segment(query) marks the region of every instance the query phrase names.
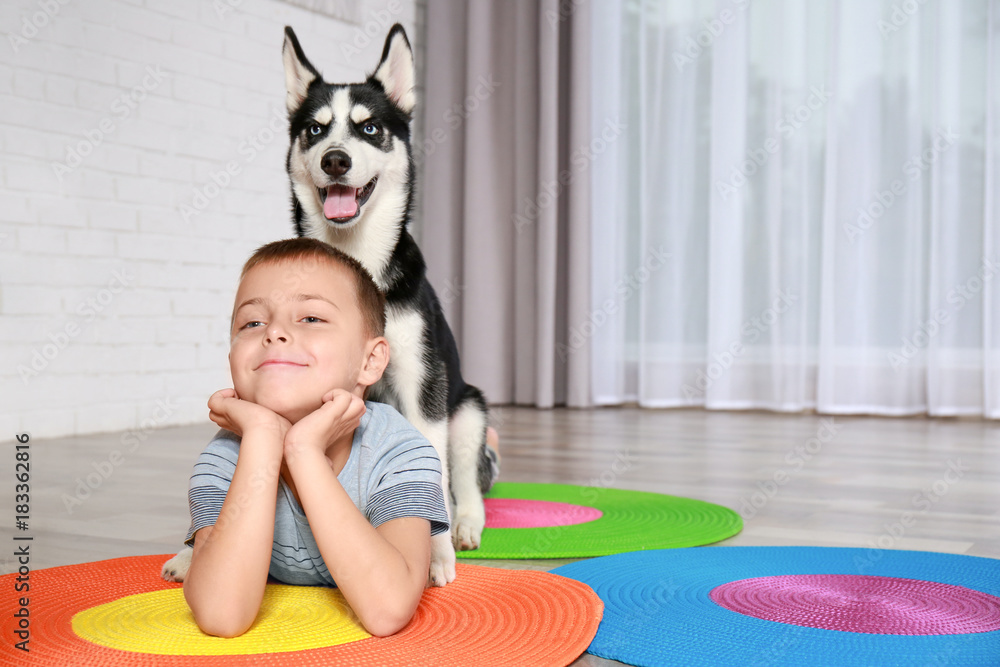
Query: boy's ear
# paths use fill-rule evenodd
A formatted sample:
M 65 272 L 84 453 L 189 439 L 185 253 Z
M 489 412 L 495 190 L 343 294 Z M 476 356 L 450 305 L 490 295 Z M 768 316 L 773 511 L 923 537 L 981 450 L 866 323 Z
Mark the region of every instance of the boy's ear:
M 379 83 L 392 101 L 405 113 L 409 114 L 413 111 L 416 101 L 414 87 L 415 76 L 413 54 L 404 29 L 398 22 L 391 28 L 386 40 L 380 62 L 372 78 Z
M 297 109 L 305 99 L 310 84 L 320 77 L 319 73 L 307 59 L 291 27 L 286 25 L 282 54 L 286 84 L 286 107 L 290 113 Z
M 389 346 L 388 342 L 385 338 L 380 336 L 369 341 L 366 347 L 366 354 L 358 380 L 358 384 L 368 387 L 376 383 L 382 376 L 389 361 Z

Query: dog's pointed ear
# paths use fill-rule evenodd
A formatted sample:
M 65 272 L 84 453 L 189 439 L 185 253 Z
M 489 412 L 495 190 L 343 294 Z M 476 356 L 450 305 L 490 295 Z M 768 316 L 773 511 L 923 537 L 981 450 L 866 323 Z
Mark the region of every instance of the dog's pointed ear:
M 397 23 L 390 30 L 387 36 L 380 62 L 372 78 L 381 84 L 385 92 L 396 105 L 407 114 L 411 113 L 415 105 L 415 94 L 414 89 L 415 75 L 413 54 L 403 26 Z
M 299 107 L 306 97 L 309 86 L 315 80 L 321 77 L 319 73 L 306 58 L 298 41 L 291 27 L 286 26 L 282 55 L 284 65 L 286 86 L 286 106 L 290 113 Z

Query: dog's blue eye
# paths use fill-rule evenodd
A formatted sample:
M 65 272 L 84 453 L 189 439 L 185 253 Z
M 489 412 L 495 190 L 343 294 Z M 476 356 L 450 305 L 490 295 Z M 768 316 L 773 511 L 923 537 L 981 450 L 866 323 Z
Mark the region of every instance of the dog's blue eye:
M 323 126 L 319 124 L 314 124 L 309 127 L 309 131 L 311 135 L 316 136 L 322 133 L 323 129 Z
M 363 126 L 362 130 L 366 135 L 373 136 L 377 135 L 379 132 L 379 127 L 375 123 L 369 122 Z

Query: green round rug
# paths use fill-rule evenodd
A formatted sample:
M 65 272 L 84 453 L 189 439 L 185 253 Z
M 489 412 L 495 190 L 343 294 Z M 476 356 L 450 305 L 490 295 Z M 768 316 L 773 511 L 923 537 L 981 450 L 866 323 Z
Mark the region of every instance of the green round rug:
M 522 559 L 595 557 L 634 551 L 699 546 L 716 542 L 740 533 L 743 521 L 738 513 L 726 507 L 698 500 L 655 493 L 608 488 L 538 483 L 497 483 L 484 498 L 486 506 L 486 524 L 479 549 L 457 552 L 457 557 L 469 559 Z

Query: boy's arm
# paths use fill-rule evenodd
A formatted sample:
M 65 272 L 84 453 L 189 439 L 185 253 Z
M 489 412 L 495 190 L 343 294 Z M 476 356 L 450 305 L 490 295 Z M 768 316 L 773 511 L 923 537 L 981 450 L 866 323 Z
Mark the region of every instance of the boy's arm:
M 286 462 L 293 477 L 300 500 L 323 558 L 334 580 L 369 633 L 378 636 L 391 635 L 403 628 L 412 617 L 426 584 L 430 560 L 430 521 L 416 517 L 392 519 L 375 528 L 357 508 L 341 485 L 322 452 L 312 448 L 303 448 L 293 453 L 286 452 Z
M 196 533 L 191 565 L 183 586 L 185 598 L 199 627 L 206 633 L 224 637 L 239 636 L 251 626 L 258 612 L 266 584 L 273 539 L 276 493 L 282 455 L 282 442 L 287 428 L 277 420 L 261 418 L 261 413 L 244 414 L 240 450 L 234 475 L 215 526 L 204 527 Z M 234 412 L 246 407 L 229 404 L 231 419 Z M 239 399 L 225 397 L 231 402 Z

